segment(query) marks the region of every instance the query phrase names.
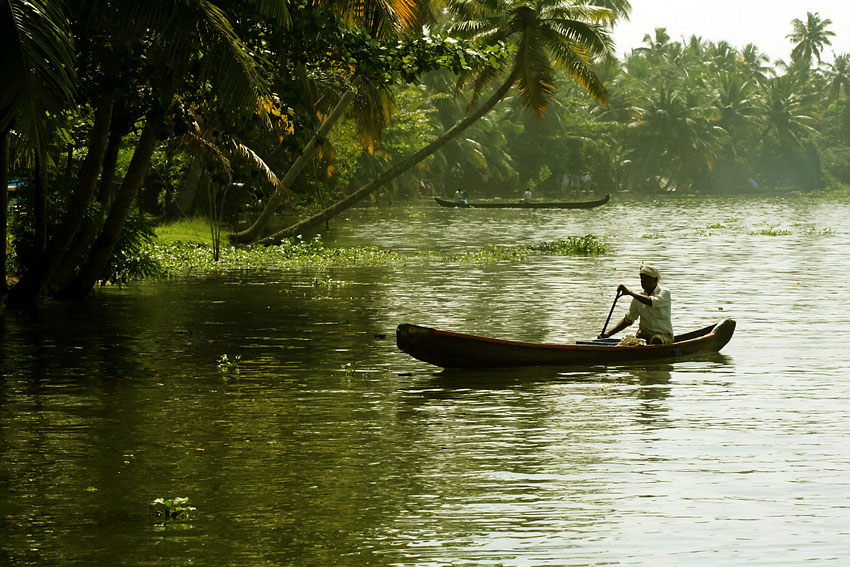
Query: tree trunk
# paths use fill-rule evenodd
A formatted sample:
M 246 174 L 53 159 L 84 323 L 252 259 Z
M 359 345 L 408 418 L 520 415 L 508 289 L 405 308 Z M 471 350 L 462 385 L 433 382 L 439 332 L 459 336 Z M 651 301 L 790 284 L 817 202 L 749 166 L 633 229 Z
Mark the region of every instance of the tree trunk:
M 326 221 L 336 215 L 346 210 L 384 185 L 438 151 L 449 141 L 490 111 L 510 90 L 517 78 L 519 69 L 515 66 L 508 79 L 480 106 L 473 112 L 457 122 L 439 137 L 373 180 L 346 197 L 311 217 L 274 234 L 259 240 L 259 243 L 268 245 L 279 243 L 282 239 L 298 235 Z
M 195 205 L 196 196 L 199 190 L 201 177 L 203 172 L 203 159 L 199 153 L 193 155 L 192 160 L 178 188 L 176 196 L 169 206 L 167 215 L 169 218 L 182 217 L 193 217 L 195 210 Z
M 34 207 L 34 217 L 35 241 L 39 253 L 41 253 L 47 248 L 48 229 L 47 212 L 47 168 L 46 157 L 42 150 L 37 150 L 35 156 L 35 173 L 34 194 L 35 198 Z
M 65 174 L 67 177 L 71 177 L 73 172 L 74 162 L 74 151 L 75 149 L 73 143 L 68 143 L 67 148 L 67 159 L 66 163 Z
M 111 257 L 126 220 L 141 186 L 157 142 L 156 131 L 164 120 L 161 115 L 149 118 L 143 130 L 120 188 L 114 200 L 101 232 L 94 244 L 86 262 L 80 269 L 77 275 L 57 296 L 62 299 L 78 299 L 86 296 L 91 290 L 102 274 Z
M 269 220 L 280 204 L 286 192 L 288 192 L 306 165 L 315 155 L 319 142 L 325 137 L 343 115 L 354 99 L 355 95 L 353 88 L 349 88 L 340 99 L 332 111 L 305 146 L 300 154 L 290 167 L 281 182 L 281 186 L 273 193 L 260 215 L 251 226 L 244 230 L 230 235 L 230 242 L 235 243 L 247 243 L 256 240 L 264 230 Z
M 45 284 L 52 275 L 83 221 L 95 190 L 109 134 L 112 108 L 110 103 L 96 109 L 88 154 L 80 170 L 77 185 L 72 195 L 62 222 L 57 228 L 43 253 L 39 255 L 34 264 L 24 273 L 16 286 L 11 290 L 7 299 L 7 305 L 23 308 L 28 308 L 35 305 Z
M 115 181 L 117 163 L 123 138 L 126 131 L 126 116 L 122 113 L 116 113 L 113 117 L 109 139 L 103 160 L 100 184 L 97 194 L 96 199 L 100 209 L 90 221 L 80 229 L 61 260 L 50 285 L 55 289 L 60 289 L 68 285 L 73 278 L 78 267 L 96 238 L 111 204 Z
M 9 129 L 0 131 L 0 234 L 3 240 L 3 249 L 0 255 L 0 297 L 4 296 L 8 290 L 6 279 L 7 269 L 7 252 L 6 248 L 7 236 L 7 228 L 9 165 Z

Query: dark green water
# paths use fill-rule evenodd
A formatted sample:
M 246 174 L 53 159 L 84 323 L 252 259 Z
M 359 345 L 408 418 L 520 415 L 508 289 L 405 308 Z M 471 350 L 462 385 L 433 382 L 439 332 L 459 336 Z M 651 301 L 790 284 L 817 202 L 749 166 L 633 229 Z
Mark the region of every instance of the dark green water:
M 850 205 L 829 202 L 696 201 L 617 203 L 592 211 L 486 211 L 421 208 L 354 211 L 325 238 L 330 244 L 455 251 L 490 245 L 515 245 L 591 233 L 606 236 L 611 252 L 598 258 L 536 257 L 518 263 L 446 264 L 438 262 L 216 277 L 105 289 L 82 304 L 47 304 L 34 319 L 7 314 L 0 322 L 0 565 L 347 565 L 798 565 L 805 561 L 850 561 L 850 411 L 848 270 Z M 392 336 L 397 323 L 411 322 L 520 340 L 569 341 L 598 334 L 620 281 L 637 285 L 636 268 L 643 259 L 657 264 L 672 292 L 676 330 L 689 330 L 727 316 L 738 320 L 736 336 L 717 359 L 637 367 L 444 372 L 399 353 Z M 189 522 L 159 522 L 147 512 L 153 498 L 186 496 L 197 510 Z M 220 368 L 219 359 L 242 356 L 239 368 Z

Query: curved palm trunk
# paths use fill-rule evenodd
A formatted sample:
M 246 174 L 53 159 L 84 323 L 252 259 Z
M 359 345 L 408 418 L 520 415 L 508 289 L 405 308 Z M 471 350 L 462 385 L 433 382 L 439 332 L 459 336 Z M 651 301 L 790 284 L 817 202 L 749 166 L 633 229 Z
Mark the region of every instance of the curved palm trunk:
M 290 167 L 281 182 L 282 187 L 278 188 L 269 200 L 260 215 L 250 227 L 237 233 L 231 234 L 229 238 L 232 243 L 246 243 L 251 242 L 260 237 L 269 220 L 280 204 L 284 196 L 285 192 L 289 190 L 306 165 L 314 156 L 318 146 L 318 142 L 328 134 L 354 100 L 355 94 L 353 88 L 349 88 L 340 99 L 332 111 L 305 146 L 300 154 Z
M 56 229 L 45 250 L 39 256 L 34 265 L 25 272 L 16 286 L 9 293 L 7 304 L 15 307 L 28 308 L 35 304 L 44 286 L 55 270 L 82 223 L 96 187 L 98 176 L 107 144 L 112 111 L 112 103 L 96 109 L 88 154 L 81 168 L 77 185 L 69 202 L 68 209 L 60 226 Z
M 479 107 L 473 112 L 457 122 L 440 136 L 416 152 L 356 191 L 310 218 L 290 226 L 285 229 L 260 240 L 260 244 L 275 244 L 286 238 L 298 235 L 324 222 L 355 204 L 425 159 L 438 151 L 450 140 L 462 132 L 487 113 L 506 95 L 514 84 L 519 74 L 519 68 L 515 66 L 507 80 Z
M 89 293 L 103 272 L 112 255 L 122 229 L 131 209 L 148 167 L 157 142 L 156 132 L 163 120 L 162 115 L 147 121 L 140 137 L 127 171 L 98 238 L 93 245 L 87 260 L 73 280 L 56 295 L 62 299 L 76 299 L 84 297 Z

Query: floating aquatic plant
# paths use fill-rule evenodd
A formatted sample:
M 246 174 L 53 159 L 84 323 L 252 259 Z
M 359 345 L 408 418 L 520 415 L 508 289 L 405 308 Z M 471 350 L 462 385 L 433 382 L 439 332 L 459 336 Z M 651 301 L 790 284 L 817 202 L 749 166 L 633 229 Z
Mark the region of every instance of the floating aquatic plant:
M 565 239 L 557 240 L 529 246 L 529 250 L 542 254 L 546 254 L 563 256 L 580 255 L 598 255 L 607 252 L 607 245 L 598 237 L 594 235 L 586 235 L 584 236 L 572 236 Z
M 791 230 L 777 228 L 776 226 L 769 226 L 765 228 L 750 232 L 750 235 L 755 236 L 788 236 L 793 234 Z
M 597 255 L 607 253 L 607 245 L 596 235 L 584 235 L 535 244 L 519 246 L 492 246 L 462 253 L 441 253 L 429 251 L 418 251 L 406 253 L 376 247 L 326 248 L 320 239 L 305 240 L 297 238 L 288 240 L 278 246 L 258 246 L 241 248 L 222 247 L 218 261 L 214 261 L 211 249 L 206 245 L 176 241 L 155 243 L 149 251 L 170 275 L 182 275 L 251 270 L 265 271 L 301 267 L 392 265 L 411 262 L 436 261 L 479 263 L 502 261 L 518 261 L 530 256 L 551 255 Z
M 231 370 L 238 369 L 240 363 L 242 358 L 241 355 L 235 355 L 231 358 L 226 354 L 222 354 L 219 358 L 218 365 L 219 369 L 224 370 Z
M 154 517 L 160 520 L 189 520 L 197 509 L 193 506 L 189 506 L 187 497 L 166 498 L 156 498 L 150 505 L 150 510 Z

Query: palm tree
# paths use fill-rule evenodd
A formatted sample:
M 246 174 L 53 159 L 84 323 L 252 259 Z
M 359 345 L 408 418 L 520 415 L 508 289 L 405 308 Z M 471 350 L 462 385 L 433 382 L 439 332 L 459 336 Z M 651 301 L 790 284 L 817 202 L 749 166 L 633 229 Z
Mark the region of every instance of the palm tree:
M 835 58 L 833 63 L 829 65 L 825 74 L 827 82 L 827 98 L 828 102 L 832 102 L 836 101 L 840 98 L 842 93 L 846 96 L 850 95 L 850 55 L 846 54 L 838 54 Z
M 259 76 L 254 59 L 234 30 L 228 15 L 208 0 L 194 0 L 186 4 L 165 0 L 171 12 L 165 22 L 155 18 L 155 38 L 148 55 L 151 59 L 174 69 L 174 74 L 161 80 L 154 79 L 151 84 L 154 101 L 144 118 L 144 126 L 126 173 L 104 222 L 100 234 L 90 248 L 87 259 L 80 267 L 75 278 L 58 293 L 61 298 L 78 298 L 86 295 L 98 280 L 112 255 L 143 179 L 159 139 L 159 132 L 168 117 L 169 109 L 174 108 L 174 96 L 184 90 L 192 88 L 186 81 L 188 70 L 194 62 L 197 66 L 195 73 L 214 84 L 215 106 L 219 112 L 232 116 L 233 120 L 242 120 L 256 115 L 265 116 L 262 100 L 268 96 L 264 79 Z M 277 23 L 282 25 L 287 13 L 270 11 L 279 18 Z M 115 17 L 127 17 L 116 13 Z
M 806 22 L 796 18 L 792 20 L 793 32 L 785 36 L 795 44 L 791 54 L 793 60 L 805 62 L 810 65 L 813 56 L 821 63 L 821 53 L 824 46 L 832 44 L 830 38 L 836 34 L 826 28 L 833 23 L 830 19 L 822 19 L 818 13 L 807 12 Z
M 728 131 L 739 126 L 756 112 L 752 100 L 752 89 L 750 83 L 744 79 L 737 73 L 726 71 L 717 76 L 716 103 L 719 115 L 718 123 Z
M 44 116 L 57 117 L 68 107 L 75 91 L 74 58 L 72 39 L 65 3 L 57 0 L 8 0 L 0 4 L 0 81 L 3 86 L 0 90 L 0 235 L 3 246 L 0 256 L 0 297 L 7 291 L 6 278 L 7 193 L 10 152 L 10 138 L 13 127 L 21 146 L 40 155 L 47 145 L 53 122 Z
M 92 198 L 108 144 L 114 101 L 119 98 L 137 101 L 142 93 L 147 107 L 144 115 L 132 118 L 144 125 L 128 169 L 112 202 L 101 231 L 71 284 L 65 292 L 68 297 L 85 295 L 95 283 L 112 254 L 165 122 L 173 106 L 174 95 L 184 89 L 188 77 L 213 85 L 218 108 L 228 110 L 241 119 L 258 113 L 265 86 L 254 66 L 254 60 L 235 33 L 226 14 L 208 0 L 160 0 L 156 2 L 111 4 L 101 3 L 84 3 L 88 11 L 77 14 L 82 27 L 91 22 L 110 26 L 112 40 L 98 47 L 93 54 L 100 59 L 89 79 L 95 83 L 113 84 L 112 88 L 102 88 L 102 95 L 93 100 L 94 123 L 89 151 L 63 221 L 46 248 L 9 294 L 8 303 L 24 306 L 33 304 L 71 246 Z M 144 84 L 121 82 L 115 73 L 125 71 L 112 65 L 113 49 L 135 43 L 138 49 L 145 49 L 145 60 L 169 72 L 138 74 Z M 259 11 L 283 19 L 285 14 L 274 0 L 255 0 Z M 98 28 L 94 36 L 107 36 Z
M 701 36 L 691 35 L 688 39 L 686 43 L 686 50 L 691 54 L 699 56 L 705 51 L 707 43 Z
M 710 113 L 698 98 L 697 91 L 691 88 L 662 85 L 649 95 L 639 121 L 632 125 L 636 135 L 632 160 L 638 164 L 638 172 L 644 180 L 658 175 L 669 185 L 687 182 L 700 183 L 711 169 L 722 147 L 722 140 L 726 133 L 721 127 L 715 124 Z
M 0 132 L 6 131 L 13 122 L 16 133 L 29 148 L 45 148 L 49 134 L 50 122 L 45 120 L 45 116 L 58 116 L 68 106 L 74 95 L 75 87 L 75 66 L 73 44 L 68 18 L 68 7 L 65 2 L 54 0 L 8 0 L 0 4 L 0 54 L 0 77 L 3 87 L 0 91 Z
M 741 54 L 726 41 L 720 41 L 711 45 L 708 55 L 710 59 L 709 63 L 715 72 L 732 68 L 735 63 L 740 60 Z
M 357 98 L 367 96 L 371 83 L 363 77 L 349 77 L 349 82 L 339 95 L 329 92 L 337 102 L 304 146 L 283 177 L 280 185 L 267 201 L 261 213 L 248 228 L 230 235 L 231 242 L 238 243 L 251 242 L 260 237 L 271 217 L 280 205 L 303 170 L 316 154 L 320 143 L 329 133 L 346 113 Z M 397 37 L 403 32 L 409 30 L 422 19 L 424 10 L 415 0 L 367 1 L 369 2 L 344 0 L 326 2 L 343 20 L 356 27 L 367 31 L 371 37 L 381 38 Z
M 790 77 L 785 75 L 770 80 L 763 90 L 760 115 L 764 117 L 764 128 L 762 134 L 762 139 L 772 139 L 778 142 L 780 148 L 786 151 L 801 151 L 806 134 L 816 132 L 812 126 L 813 118 L 806 112 L 803 97 L 798 94 Z
M 490 66 L 480 70 L 471 80 L 473 91 L 473 103 L 478 101 L 486 86 L 507 70 L 507 78 L 485 100 L 437 138 L 372 181 L 364 185 L 340 201 L 311 217 L 263 239 L 262 243 L 274 243 L 283 238 L 296 235 L 323 222 L 351 206 L 442 148 L 445 144 L 487 113 L 515 87 L 528 109 L 541 116 L 555 91 L 554 71 L 556 66 L 564 69 L 592 97 L 604 104 L 607 99 L 607 91 L 593 71 L 592 62 L 594 58 L 612 52 L 613 43 L 605 26 L 619 16 L 610 10 L 580 3 L 572 3 L 561 0 L 452 0 L 447 4 L 460 21 L 451 28 L 455 34 L 476 39 L 484 43 L 509 42 L 516 46 L 511 65 L 507 68 Z
M 739 73 L 735 72 L 725 71 L 718 76 L 714 90 L 715 98 L 714 107 L 717 117 L 717 124 L 723 128 L 728 134 L 727 142 L 724 146 L 723 154 L 731 159 L 735 159 L 747 152 L 751 145 L 749 133 L 753 130 L 750 126 L 754 121 L 757 114 L 757 110 L 755 102 L 756 92 L 752 84 Z
M 790 183 L 799 187 L 815 187 L 820 181 L 820 169 L 817 165 L 817 153 L 810 141 L 811 137 L 817 132 L 813 126 L 815 118 L 809 114 L 805 96 L 799 95 L 799 87 L 794 81 L 794 76 L 784 75 L 773 79 L 764 87 L 760 103 L 760 114 L 764 125 L 761 137 L 762 166 L 768 179 L 774 183 Z
M 670 45 L 670 36 L 665 27 L 654 28 L 653 34 L 645 34 L 641 41 L 647 46 L 633 49 L 637 52 L 641 53 L 649 58 L 656 59 L 663 59 Z
M 752 43 L 748 43 L 741 51 L 741 61 L 749 74 L 750 78 L 758 84 L 764 84 L 773 72 L 772 66 L 765 65 L 771 61 L 767 55 L 759 51 L 758 47 Z

